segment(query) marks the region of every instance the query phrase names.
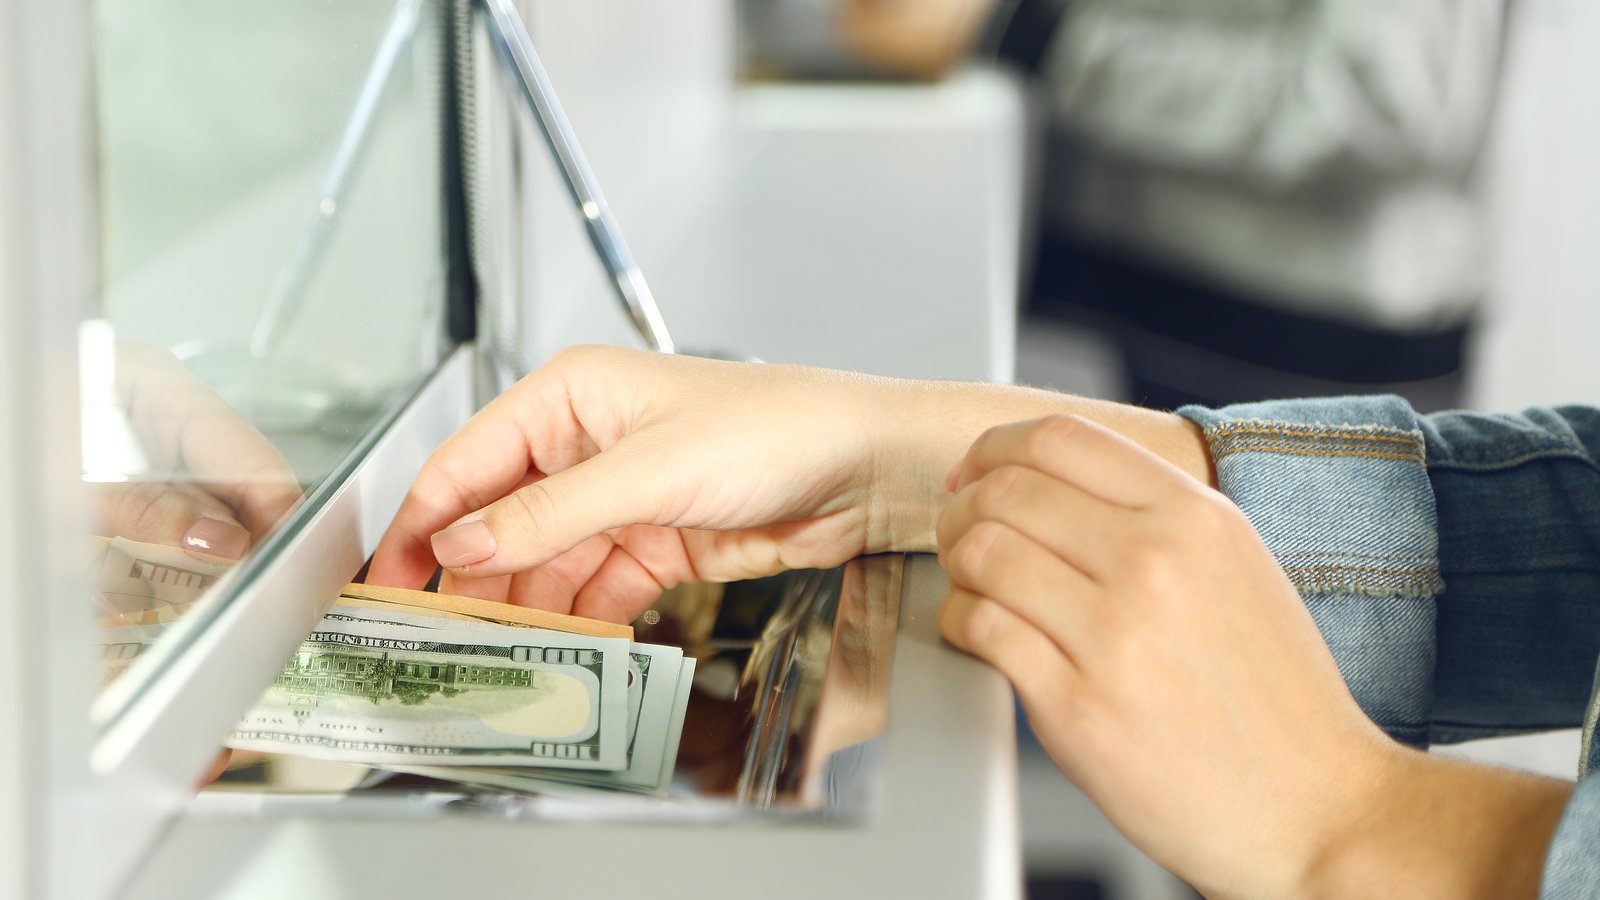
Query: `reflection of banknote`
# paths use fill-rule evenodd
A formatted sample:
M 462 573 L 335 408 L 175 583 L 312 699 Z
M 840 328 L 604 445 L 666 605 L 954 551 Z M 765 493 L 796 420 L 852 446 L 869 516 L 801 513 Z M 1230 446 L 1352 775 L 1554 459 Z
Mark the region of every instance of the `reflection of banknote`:
M 202 596 L 230 566 L 230 561 L 197 554 L 176 548 L 127 540 L 121 537 L 102 541 L 95 583 L 99 612 L 108 624 L 153 624 L 174 621 Z
M 403 624 L 327 619 L 304 642 L 263 698 L 243 719 L 228 745 L 241 749 L 289 752 L 362 764 L 519 765 L 615 770 L 626 766 L 627 641 L 528 629 L 489 629 L 477 626 L 424 629 Z
M 132 625 L 104 628 L 97 630 L 95 644 L 101 664 L 101 686 L 109 684 L 121 675 L 153 644 L 158 640 L 167 626 L 161 623 L 149 625 Z

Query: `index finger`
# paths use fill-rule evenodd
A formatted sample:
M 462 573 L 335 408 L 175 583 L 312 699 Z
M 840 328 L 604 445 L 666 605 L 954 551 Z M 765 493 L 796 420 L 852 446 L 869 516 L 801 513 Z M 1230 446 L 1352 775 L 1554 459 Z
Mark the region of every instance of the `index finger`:
M 493 402 L 429 456 L 374 553 L 368 577 L 374 583 L 417 588 L 429 580 L 438 564 L 431 543 L 431 536 L 465 516 L 484 507 L 543 476 L 535 466 L 529 440 L 517 425 L 495 414 Z
M 1042 418 L 1006 424 L 989 429 L 976 440 L 960 464 L 954 488 L 958 490 L 1004 465 L 1023 465 L 1073 485 L 1109 503 L 1132 508 L 1147 507 L 1174 488 L 1188 485 L 1191 479 L 1179 469 L 1146 448 L 1086 418 L 1067 414 L 1056 414 Z
M 551 474 L 567 469 L 600 452 L 589 426 L 580 419 L 569 390 L 565 368 L 550 362 L 486 404 L 428 458 L 375 551 L 368 577 L 375 582 L 407 587 L 424 585 L 438 565 L 430 539 L 437 532 Z M 601 431 L 616 430 L 616 424 L 602 416 Z

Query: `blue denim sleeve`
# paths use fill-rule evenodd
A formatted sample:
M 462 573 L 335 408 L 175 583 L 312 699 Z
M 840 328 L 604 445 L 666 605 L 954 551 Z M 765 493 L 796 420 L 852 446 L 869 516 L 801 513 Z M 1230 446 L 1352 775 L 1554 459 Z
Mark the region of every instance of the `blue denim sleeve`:
M 1243 509 L 1303 595 L 1364 709 L 1396 737 L 1417 744 L 1580 725 L 1586 707 L 1600 640 L 1600 411 L 1589 408 L 1531 409 L 1513 416 L 1455 412 L 1420 417 L 1399 397 L 1274 401 L 1212 410 L 1190 407 L 1179 411 L 1206 429 L 1222 490 Z
M 1539 896 L 1545 900 L 1590 900 L 1600 897 L 1600 776 L 1591 775 L 1580 781 L 1562 816 L 1545 859 Z
M 1437 596 L 1441 591 L 1436 508 L 1425 465 L 1425 448 L 1416 413 L 1397 396 L 1283 401 L 1208 409 L 1187 406 L 1177 412 L 1201 425 L 1210 445 L 1220 489 L 1242 509 L 1301 595 L 1326 640 L 1352 693 L 1370 717 L 1396 739 L 1419 745 L 1427 742 L 1432 718 Z
M 1420 419 L 1437 507 L 1441 570 L 1446 587 L 1438 602 L 1433 740 L 1452 741 L 1487 735 L 1578 726 L 1583 718 L 1600 649 L 1600 442 L 1600 411 L 1590 408 L 1529 409 L 1520 414 L 1443 413 Z
M 1357 700 L 1376 722 L 1397 739 L 1415 743 L 1584 725 L 1583 776 L 1561 820 L 1545 863 L 1542 898 L 1600 897 L 1600 746 L 1594 739 L 1600 699 L 1600 445 L 1600 412 L 1590 408 L 1531 409 L 1517 415 L 1450 413 L 1421 417 L 1394 396 L 1248 404 L 1215 410 L 1187 406 L 1178 412 L 1201 425 L 1211 446 L 1220 488 L 1245 512 L 1305 599 Z

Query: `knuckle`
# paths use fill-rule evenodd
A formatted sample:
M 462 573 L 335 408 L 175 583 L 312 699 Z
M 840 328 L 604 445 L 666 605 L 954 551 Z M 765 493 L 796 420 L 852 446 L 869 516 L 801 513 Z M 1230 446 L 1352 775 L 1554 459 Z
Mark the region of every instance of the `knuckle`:
M 956 645 L 979 653 L 988 648 L 995 639 L 1000 617 L 999 606 L 986 598 L 967 596 L 949 598 L 941 610 L 941 631 Z
M 982 521 L 977 523 L 958 539 L 950 554 L 956 574 L 969 579 L 981 580 L 994 569 L 998 557 L 1002 552 L 1005 530 L 1003 526 L 991 521 Z
M 506 499 L 506 503 L 512 512 L 516 528 L 526 531 L 535 531 L 554 520 L 556 513 L 555 505 L 548 492 L 541 484 L 535 483 L 524 487 L 510 494 Z
M 1025 471 L 1024 467 L 1013 465 L 1007 465 L 996 469 L 981 480 L 974 490 L 973 503 L 976 510 L 987 512 L 995 512 L 1005 510 L 1015 505 L 1021 493 L 1020 487 Z
M 1075 415 L 1064 413 L 1056 413 L 1045 417 L 1037 421 L 1028 431 L 1023 443 L 1024 456 L 1031 462 L 1038 463 L 1046 462 L 1061 453 L 1074 434 L 1082 427 L 1083 420 Z
M 424 463 L 423 472 L 418 481 L 426 479 L 433 480 L 442 485 L 451 493 L 461 506 L 469 510 L 478 510 L 487 505 L 485 498 L 472 488 L 439 459 L 437 452 Z
M 142 502 L 136 501 L 137 514 L 130 521 L 137 534 L 147 537 L 163 537 L 168 532 L 180 532 L 193 520 L 199 517 L 198 505 L 177 492 L 156 487 L 144 494 Z
M 1192 525 L 1201 525 L 1211 527 L 1221 527 L 1228 524 L 1236 508 L 1221 494 L 1213 490 L 1196 488 L 1181 491 L 1175 499 L 1176 513 L 1184 520 Z
M 578 344 L 563 347 L 550 356 L 544 365 L 524 378 L 525 383 L 536 384 L 535 378 L 543 371 L 562 376 L 599 367 L 606 367 L 627 352 L 621 348 L 595 344 Z

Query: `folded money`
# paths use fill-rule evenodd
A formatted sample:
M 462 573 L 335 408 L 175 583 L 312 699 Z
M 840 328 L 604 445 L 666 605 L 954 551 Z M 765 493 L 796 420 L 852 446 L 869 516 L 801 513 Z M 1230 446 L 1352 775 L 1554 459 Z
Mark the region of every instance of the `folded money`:
M 287 753 L 425 774 L 479 787 L 552 793 L 599 789 L 662 793 L 672 778 L 695 663 L 677 648 L 631 643 L 632 627 L 478 599 L 352 583 L 239 725 L 229 747 Z M 105 624 L 98 642 L 108 683 L 129 666 L 229 568 L 230 561 L 118 538 L 97 544 L 98 597 Z
M 663 793 L 671 782 L 695 663 L 677 648 L 534 628 L 525 618 L 565 628 L 626 628 L 469 598 L 351 585 L 237 730 L 229 746 L 319 757 L 439 778 L 478 788 L 564 794 L 595 789 Z M 583 728 L 552 739 L 551 735 L 576 722 L 576 706 L 549 705 L 553 697 L 535 690 L 534 679 L 503 671 L 508 647 L 581 648 L 596 652 L 606 668 L 625 674 L 619 686 L 589 681 L 584 696 L 599 717 L 622 710 L 622 728 L 588 735 Z M 516 732 L 539 731 L 536 752 L 506 755 L 503 718 L 484 717 L 476 708 L 490 701 L 523 709 Z M 626 662 L 619 668 L 608 655 L 618 652 Z M 484 654 L 502 657 L 486 667 Z M 497 696 L 469 698 L 468 690 Z
M 619 790 L 655 794 L 665 794 L 673 774 L 696 661 L 679 653 L 678 659 L 651 660 L 644 676 L 643 704 L 629 748 L 629 766 L 618 772 L 565 770 L 556 771 L 527 767 L 490 767 L 450 768 L 430 766 L 397 766 L 395 770 L 497 790 L 567 795 L 592 790 Z
M 324 619 L 289 660 L 261 700 L 244 717 L 227 745 L 236 749 L 288 752 L 361 764 L 521 765 L 618 770 L 626 766 L 628 641 L 536 629 L 487 627 L 453 621 L 438 629 L 347 619 Z

